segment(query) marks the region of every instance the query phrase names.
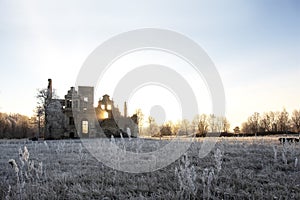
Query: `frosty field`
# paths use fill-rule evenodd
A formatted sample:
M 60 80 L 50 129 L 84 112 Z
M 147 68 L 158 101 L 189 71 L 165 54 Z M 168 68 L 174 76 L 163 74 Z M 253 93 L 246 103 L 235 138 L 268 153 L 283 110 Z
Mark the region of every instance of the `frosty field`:
M 300 199 L 300 165 L 298 161 L 300 157 L 300 143 L 280 144 L 277 137 L 252 137 L 250 138 L 215 138 L 217 142 L 214 149 L 204 158 L 199 158 L 199 152 L 203 139 L 195 139 L 189 149 L 180 159 L 166 167 L 150 173 L 134 174 L 114 170 L 106 166 L 93 157 L 82 144 L 80 140 L 72 140 L 44 141 L 35 142 L 23 140 L 0 140 L 0 148 L 1 152 L 0 165 L 1 170 L 0 179 L 0 199 Z M 152 151 L 168 143 L 168 140 L 129 139 L 114 139 L 117 145 L 129 151 L 138 152 Z M 15 159 L 15 163 L 11 159 Z

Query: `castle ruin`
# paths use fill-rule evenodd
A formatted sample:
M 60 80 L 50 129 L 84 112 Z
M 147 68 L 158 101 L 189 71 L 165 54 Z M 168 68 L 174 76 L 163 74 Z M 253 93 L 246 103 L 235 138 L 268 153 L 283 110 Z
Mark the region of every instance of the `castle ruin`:
M 63 117 L 52 119 L 46 115 L 46 122 L 52 126 L 45 124 L 45 139 L 75 138 L 111 137 L 111 135 L 118 137 L 122 135 L 126 138 L 128 130 L 129 130 L 132 137 L 137 137 L 138 133 L 137 125 L 138 121 L 136 114 L 130 117 L 127 116 L 127 105 L 125 101 L 124 106 L 124 115 L 122 115 L 118 108 L 114 105 L 114 101 L 110 99 L 109 95 L 105 94 L 98 102 L 98 106 L 94 108 L 94 87 L 86 86 L 78 86 L 78 90 L 74 89 L 76 88 L 72 86 L 63 99 L 54 99 L 52 96 L 52 80 L 48 78 L 47 97 L 47 102 L 59 102 L 59 110 Z M 61 124 L 60 126 L 56 125 L 53 126 L 52 124 Z

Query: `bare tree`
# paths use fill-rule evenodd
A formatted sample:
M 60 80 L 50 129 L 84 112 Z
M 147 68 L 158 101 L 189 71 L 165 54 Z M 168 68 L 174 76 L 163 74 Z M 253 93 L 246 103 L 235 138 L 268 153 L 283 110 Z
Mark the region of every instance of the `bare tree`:
M 186 136 L 189 134 L 190 130 L 190 123 L 187 119 L 183 119 L 181 122 L 181 126 L 180 129 L 183 130 Z
M 173 135 L 177 135 L 180 129 L 181 124 L 180 121 L 175 122 L 171 121 L 169 121 L 164 124 L 168 126 L 171 128 L 171 131 Z
M 295 131 L 299 133 L 300 131 L 300 110 L 294 110 L 292 114 L 291 121 L 292 119 L 292 124 Z
M 197 134 L 201 135 L 201 136 L 205 135 L 208 131 L 209 126 L 208 117 L 207 115 L 203 114 L 199 115 L 196 115 L 193 121 L 193 124 L 196 128 L 197 126 Z
M 248 118 L 247 122 L 244 122 L 242 125 L 242 132 L 245 133 L 254 133 L 256 134 L 259 130 L 260 114 L 256 112 Z
M 163 136 L 171 136 L 172 134 L 171 125 L 168 123 L 163 124 L 160 128 L 160 135 Z
M 269 112 L 271 127 L 272 127 L 271 130 L 273 132 L 277 132 L 278 130 L 278 120 L 279 112 L 275 112 L 271 111 L 272 112 Z
M 241 128 L 242 133 L 250 133 L 251 131 L 250 124 L 249 126 L 248 120 L 247 122 L 243 122 L 242 125 L 242 130 Z
M 217 118 L 214 114 L 210 114 L 209 117 L 209 121 L 208 119 L 209 123 L 209 127 L 211 132 L 217 132 L 218 130 L 218 126 L 219 128 L 218 124 L 218 120 Z
M 290 122 L 289 118 L 289 114 L 286 110 L 285 107 L 282 112 L 281 111 L 278 117 L 278 127 L 279 131 L 285 132 L 288 131 Z
M 159 128 L 153 117 L 149 116 L 148 119 L 148 131 L 147 131 L 150 135 L 151 136 L 155 136 L 158 132 L 159 134 Z M 161 135 L 160 136 L 161 138 Z
M 47 123 L 46 118 L 46 111 L 49 104 L 48 95 L 48 89 L 38 89 L 36 97 L 37 99 L 37 106 L 35 110 L 36 114 L 39 119 L 39 133 L 38 137 L 42 137 L 40 136 L 45 132 L 43 131 L 42 131 Z
M 217 131 L 220 132 L 225 132 L 227 133 L 230 128 L 230 124 L 226 117 L 222 117 L 222 116 L 220 117 L 216 117 L 216 121 Z
M 137 109 L 135 112 L 137 116 L 138 121 L 138 125 L 139 133 L 141 136 L 142 134 L 144 123 L 144 115 L 141 109 Z
M 250 126 L 251 133 L 255 133 L 255 135 L 258 131 L 259 133 L 259 128 L 260 114 L 257 112 L 256 111 L 253 115 L 248 118 L 248 122 Z
M 260 120 L 260 127 L 263 132 L 270 132 L 272 130 L 272 126 L 271 115 L 270 113 L 264 113 Z

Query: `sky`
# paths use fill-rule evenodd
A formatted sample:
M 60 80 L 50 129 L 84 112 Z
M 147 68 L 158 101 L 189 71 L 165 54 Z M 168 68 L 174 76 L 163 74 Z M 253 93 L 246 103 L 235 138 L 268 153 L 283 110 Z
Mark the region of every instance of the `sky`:
M 161 1 L 157 0 L 145 1 L 136 0 L 128 1 L 60 1 L 56 0 L 34 1 L 22 1 L 0 0 L 0 7 L 0 112 L 17 113 L 31 116 L 36 105 L 36 97 L 37 89 L 46 87 L 48 78 L 53 78 L 53 86 L 60 97 L 64 96 L 69 88 L 74 85 L 81 66 L 92 51 L 111 37 L 124 32 L 141 28 L 161 28 L 175 31 L 187 36 L 199 44 L 206 52 L 213 61 L 222 79 L 226 97 L 226 117 L 230 120 L 232 128 L 239 125 L 255 112 L 276 111 L 285 108 L 289 111 L 300 108 L 300 1 L 294 0 L 264 0 L 192 1 L 170 0 Z M 99 94 L 111 92 L 111 88 L 106 88 L 99 85 Z M 159 93 L 169 93 L 158 90 L 156 95 L 152 87 L 151 95 L 152 99 L 150 105 Z M 131 103 L 139 106 L 141 99 L 133 96 Z M 142 97 L 148 92 L 139 91 Z M 176 99 L 171 101 L 176 105 Z M 209 106 L 209 101 L 203 107 Z

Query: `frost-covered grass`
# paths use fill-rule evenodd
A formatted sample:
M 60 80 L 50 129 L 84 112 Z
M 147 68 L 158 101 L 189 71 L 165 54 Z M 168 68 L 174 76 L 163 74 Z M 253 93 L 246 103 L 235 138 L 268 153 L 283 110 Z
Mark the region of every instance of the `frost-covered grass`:
M 133 174 L 116 171 L 107 167 L 92 157 L 80 142 L 80 140 L 68 140 L 37 142 L 21 140 L 0 140 L 1 155 L 0 160 L 0 199 L 138 199 L 258 199 L 300 199 L 300 166 L 298 160 L 300 156 L 300 144 L 279 144 L 278 138 L 264 137 L 251 138 L 219 138 L 215 147 L 207 157 L 199 159 L 199 151 L 203 139 L 197 139 L 183 156 L 172 164 L 155 172 L 139 174 Z M 165 145 L 168 141 L 137 139 L 128 140 L 114 139 L 118 145 L 135 152 L 147 152 Z M 18 173 L 11 159 L 15 160 L 18 167 Z

